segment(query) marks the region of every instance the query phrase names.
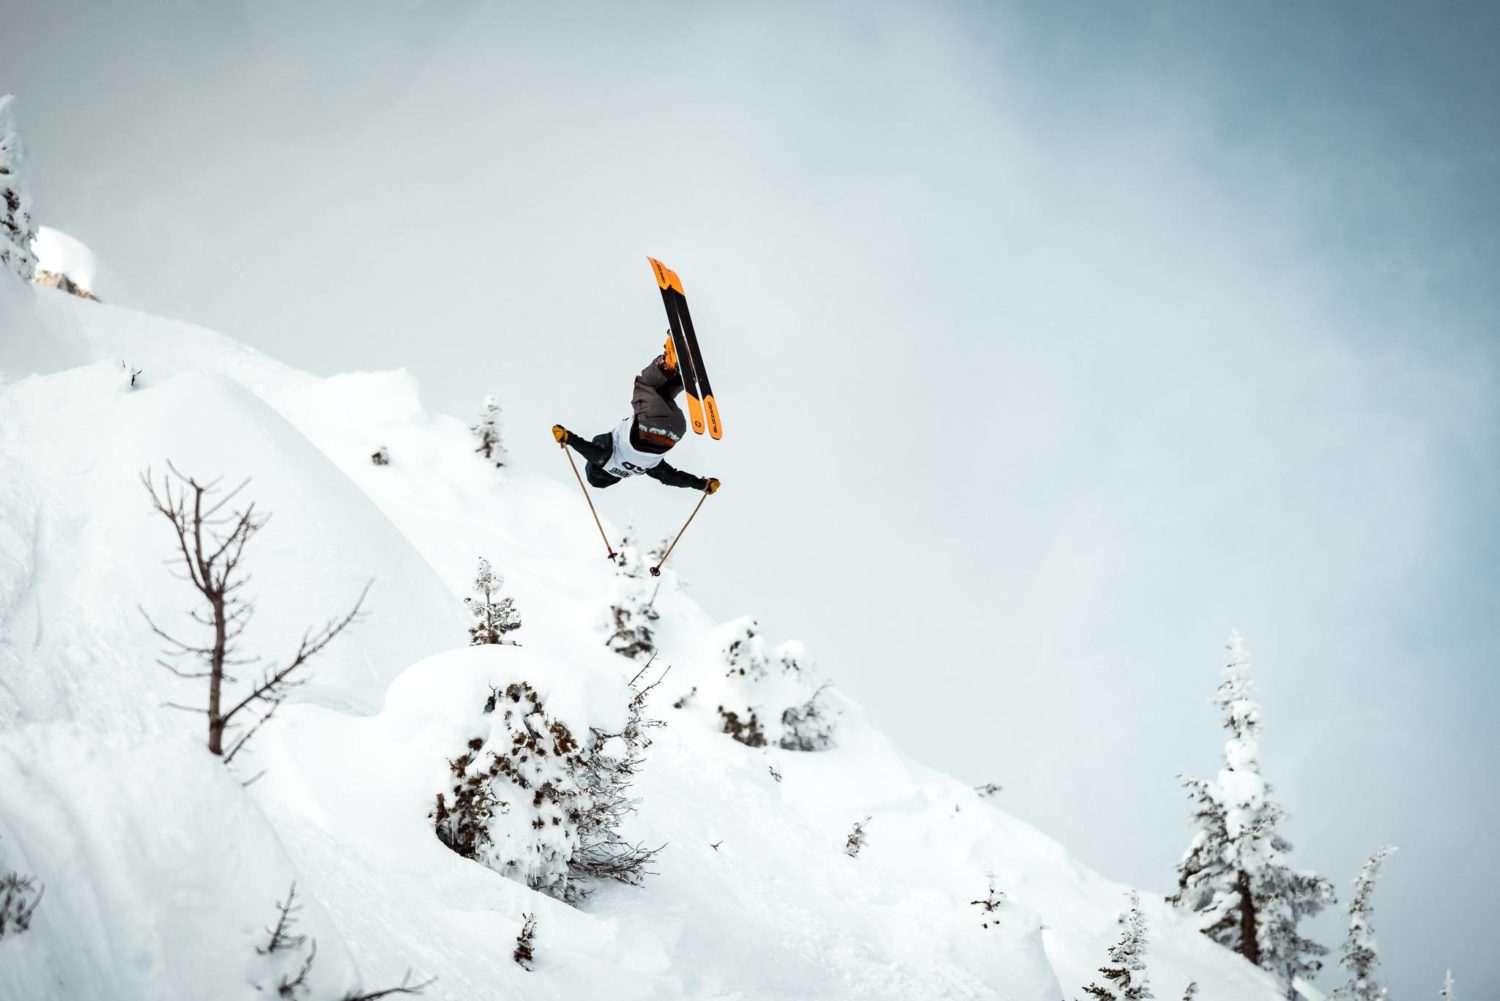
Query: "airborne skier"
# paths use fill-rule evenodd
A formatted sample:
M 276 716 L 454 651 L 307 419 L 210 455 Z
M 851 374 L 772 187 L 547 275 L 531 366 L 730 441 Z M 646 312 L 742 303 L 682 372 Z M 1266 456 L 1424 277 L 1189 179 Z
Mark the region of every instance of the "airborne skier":
M 553 425 L 554 439 L 585 457 L 588 483 L 603 489 L 626 477 L 644 474 L 665 484 L 713 493 L 720 487 L 718 479 L 700 477 L 675 469 L 661 457 L 680 441 L 689 424 L 675 398 L 686 389 L 693 431 L 719 439 L 722 435 L 722 426 L 679 276 L 656 259 L 649 258 L 671 326 L 663 354 L 647 365 L 635 379 L 632 397 L 632 414 L 612 430 L 589 439 L 580 438 L 560 425 Z
M 674 362 L 664 353 L 647 365 L 635 379 L 632 397 L 632 416 L 624 419 L 612 430 L 587 439 L 554 424 L 553 435 L 558 442 L 571 448 L 586 459 L 586 480 L 596 488 L 608 487 L 627 477 L 644 474 L 664 484 L 714 493 L 720 487 L 717 479 L 700 477 L 675 468 L 664 461 L 663 455 L 679 442 L 687 427 L 687 420 L 674 398 L 684 389 L 683 377 Z

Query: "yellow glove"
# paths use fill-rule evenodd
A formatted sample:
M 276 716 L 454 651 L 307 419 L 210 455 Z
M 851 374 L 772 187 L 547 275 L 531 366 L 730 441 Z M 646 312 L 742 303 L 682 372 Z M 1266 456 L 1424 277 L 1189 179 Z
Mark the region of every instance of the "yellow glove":
M 565 444 L 569 438 L 569 433 L 565 428 L 560 425 L 553 425 L 552 432 L 555 440 L 560 444 Z
M 708 478 L 705 489 L 708 494 L 714 494 L 720 488 L 720 481 L 715 478 Z

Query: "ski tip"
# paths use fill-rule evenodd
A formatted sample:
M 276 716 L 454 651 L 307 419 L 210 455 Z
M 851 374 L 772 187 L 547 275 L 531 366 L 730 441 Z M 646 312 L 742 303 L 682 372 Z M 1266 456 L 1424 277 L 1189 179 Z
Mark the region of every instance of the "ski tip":
M 709 432 L 712 439 L 717 440 L 722 439 L 722 425 L 715 399 L 712 395 L 705 397 L 703 401 Z
M 705 422 L 702 402 L 695 394 L 695 390 L 688 390 L 687 398 L 690 422 L 690 426 L 695 433 L 700 435 L 705 432 Z
M 654 274 L 660 289 L 664 290 L 671 289 L 684 294 L 680 280 L 675 272 L 668 268 L 657 259 L 648 257 L 653 269 Z

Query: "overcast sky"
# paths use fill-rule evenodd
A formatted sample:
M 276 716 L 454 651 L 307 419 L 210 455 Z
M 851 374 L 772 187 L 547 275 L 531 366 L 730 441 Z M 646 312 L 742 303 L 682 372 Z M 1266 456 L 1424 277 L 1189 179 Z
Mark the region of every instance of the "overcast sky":
M 773 641 L 793 637 L 914 756 L 972 781 L 1004 784 L 1001 802 L 1110 875 L 1165 892 L 1189 833 L 1177 772 L 1211 774 L 1224 738 L 1209 704 L 1231 627 L 1253 651 L 1267 722 L 1265 770 L 1289 809 L 1296 860 L 1336 880 L 1343 900 L 1365 854 L 1387 842 L 1401 846 L 1379 889 L 1379 934 L 1394 995 L 1433 996 L 1448 966 L 1476 998 L 1500 977 L 1492 936 L 1500 873 L 1494 850 L 1500 534 L 1500 119 L 1499 8 L 1485 4 L 500 4 L 82 3 L 0 0 L 0 93 L 15 91 L 35 173 L 37 217 L 95 247 L 104 298 L 218 328 L 314 372 L 408 367 L 432 409 L 469 416 L 495 392 L 518 464 L 568 478 L 546 429 L 556 420 L 592 434 L 625 414 L 632 374 L 658 349 L 665 323 L 645 255 L 659 256 L 683 276 L 724 416 L 725 440 L 685 443 L 673 463 L 725 482 L 676 555 L 699 600 L 722 617 L 754 612 Z M 686 516 L 690 495 L 635 482 L 600 496 L 607 516 L 664 535 Z M 1318 925 L 1330 946 L 1343 936 L 1337 915 Z

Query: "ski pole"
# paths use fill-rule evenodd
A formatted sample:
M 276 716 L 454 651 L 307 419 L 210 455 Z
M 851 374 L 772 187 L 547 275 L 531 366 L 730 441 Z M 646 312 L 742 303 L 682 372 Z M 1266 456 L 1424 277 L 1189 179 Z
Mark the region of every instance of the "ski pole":
M 577 469 L 576 464 L 571 453 L 567 449 L 566 443 L 560 443 L 560 447 L 567 458 L 582 491 L 603 541 L 606 546 L 608 557 L 612 562 L 618 562 L 617 556 L 611 545 L 587 490 L 583 480 Z
M 697 504 L 682 527 L 657 564 L 650 568 L 650 575 L 659 577 L 661 568 L 671 554 L 677 543 L 693 520 L 709 494 L 705 489 Z

